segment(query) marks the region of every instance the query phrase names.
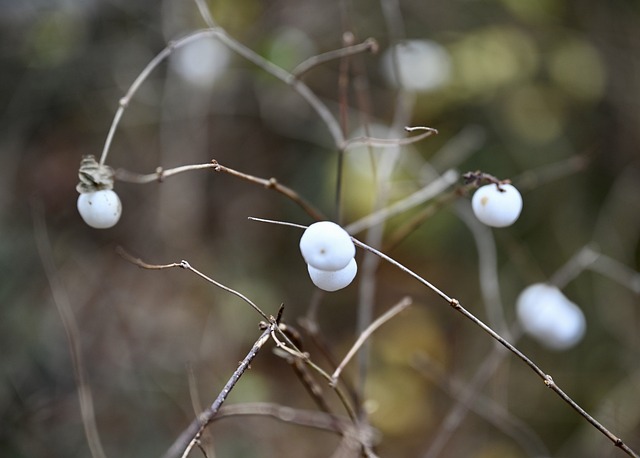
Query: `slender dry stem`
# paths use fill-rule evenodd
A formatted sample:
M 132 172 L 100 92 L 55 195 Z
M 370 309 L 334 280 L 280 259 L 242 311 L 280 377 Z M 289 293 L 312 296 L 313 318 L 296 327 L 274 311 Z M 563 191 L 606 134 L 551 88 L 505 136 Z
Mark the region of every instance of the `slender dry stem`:
M 122 247 L 118 247 L 116 250 L 119 255 L 129 262 L 141 268 L 149 270 L 161 270 L 175 268 L 180 268 L 188 270 L 194 273 L 208 282 L 240 298 L 248 304 L 263 318 L 268 322 L 272 320 L 264 311 L 251 300 L 241 293 L 214 280 L 208 276 L 194 268 L 185 260 L 167 264 L 150 264 L 145 262 L 139 258 L 134 257 L 127 252 Z
M 92 392 L 86 377 L 80 341 L 80 334 L 79 327 L 72 309 L 69 297 L 58 272 L 54 261 L 47 229 L 41 209 L 34 206 L 33 212 L 35 236 L 38 251 L 52 294 L 54 303 L 57 309 L 67 336 L 67 341 L 73 367 L 82 420 L 88 445 L 92 458 L 106 458 L 97 427 L 94 408 Z
M 399 302 L 370 324 L 360 335 L 332 375 L 330 384 L 334 386 L 336 385 L 339 377 L 344 368 L 364 343 L 378 328 L 411 305 L 412 303 L 412 298 L 406 297 Z
M 484 383 L 473 383 L 473 390 L 470 386 L 444 373 L 443 369 L 435 362 L 430 360 L 425 356 L 421 356 L 414 361 L 413 365 L 419 372 L 433 381 L 444 391 L 458 402 L 449 414 L 441 422 L 440 430 L 430 444 L 430 451 L 434 450 L 433 445 L 439 441 L 443 430 L 450 434 L 457 424 L 451 418 L 461 421 L 464 411 L 471 410 L 487 420 L 515 440 L 529 456 L 541 457 L 551 457 L 550 453 L 539 437 L 523 422 L 512 414 L 500 404 L 478 392 Z M 497 359 L 502 360 L 507 353 L 503 347 L 496 346 L 494 352 L 485 360 L 492 369 L 488 371 L 481 369 L 476 374 L 484 373 L 483 382 L 489 377 L 498 366 L 494 363 Z M 441 448 L 437 448 L 437 453 L 424 455 L 425 456 L 440 456 Z
M 414 207 L 421 205 L 439 195 L 458 180 L 459 174 L 454 170 L 448 170 L 440 177 L 407 197 L 392 204 L 378 211 L 372 213 L 346 226 L 345 229 L 349 234 L 355 234 L 372 227 L 383 223 L 389 219 Z
M 242 360 L 210 407 L 200 414 L 176 440 L 165 454 L 163 458 L 173 458 L 179 456 L 186 457 L 190 449 L 196 444 L 204 429 L 218 413 L 222 405 L 230 393 L 258 353 L 268 340 L 277 324 L 273 321 L 262 333 L 243 360 Z
M 364 42 L 357 44 L 326 52 L 309 58 L 298 65 L 290 73 L 297 78 L 301 78 L 302 76 L 313 68 L 331 61 L 358 54 L 365 52 L 369 52 L 376 53 L 379 48 L 377 41 L 373 38 L 367 38 Z
M 553 391 L 571 407 L 599 431 L 607 437 L 614 445 L 622 450 L 630 456 L 636 458 L 640 458 L 634 451 L 625 444 L 623 440 L 614 434 L 588 413 L 580 406 L 557 385 L 551 376 L 545 372 L 527 356 L 487 325 L 470 312 L 463 307 L 457 299 L 451 298 L 432 284 L 400 263 L 381 252 L 355 239 L 353 239 L 357 246 L 372 252 L 388 262 L 394 265 L 433 291 L 446 301 L 456 310 L 479 327 L 515 355 L 540 377 L 545 385 Z
M 462 305 L 457 299 L 450 297 L 431 283 L 396 260 L 374 248 L 352 237 L 352 239 L 357 246 L 370 252 L 393 265 L 425 286 L 430 289 L 444 300 L 453 308 L 485 332 L 515 355 L 542 379 L 543 383 L 593 426 L 610 440 L 613 444 L 631 457 L 640 458 L 638 454 L 629 447 L 625 442 L 610 431 L 580 406 L 556 384 L 551 375 L 547 374 L 532 360 L 490 327 L 466 309 Z M 269 223 L 273 223 L 304 228 L 303 226 L 263 219 L 251 218 L 253 220 Z
M 115 172 L 115 180 L 138 184 L 145 184 L 155 182 L 162 182 L 164 179 L 177 174 L 195 170 L 210 169 L 217 167 L 214 163 L 206 163 L 204 164 L 197 164 L 181 166 L 169 169 L 163 169 L 162 167 L 158 167 L 154 173 L 146 174 L 139 174 L 122 169 L 117 169 Z

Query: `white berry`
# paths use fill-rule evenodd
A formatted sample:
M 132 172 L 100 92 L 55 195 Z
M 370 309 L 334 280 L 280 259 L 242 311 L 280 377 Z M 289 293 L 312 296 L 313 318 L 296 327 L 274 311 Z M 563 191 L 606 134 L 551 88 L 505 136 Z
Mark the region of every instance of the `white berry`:
M 586 328 L 586 321 L 582 310 L 565 296 L 557 287 L 542 283 L 537 283 L 526 288 L 519 296 L 516 303 L 517 317 L 523 329 L 542 344 L 550 349 L 559 350 L 567 349 L 578 343 L 584 335 Z
M 489 184 L 479 188 L 474 194 L 472 200 L 472 207 L 475 215 L 481 222 L 489 226 L 496 227 L 505 227 L 514 223 L 518 218 L 521 212 L 523 204 L 522 198 L 518 190 L 513 186 L 509 184 L 501 184 L 499 190 L 497 184 Z
M 300 240 L 300 251 L 307 264 L 317 269 L 327 271 L 337 271 L 346 267 L 355 256 L 355 246 L 348 233 L 338 225 L 329 221 L 323 221 L 312 224 L 308 227 L 303 234 Z
M 312 281 L 316 286 L 325 291 L 332 292 L 343 288 L 349 285 L 355 277 L 357 272 L 357 264 L 354 258 L 351 259 L 345 268 L 335 271 L 326 271 L 314 268 L 310 265 L 307 266 L 310 277 Z
M 81 193 L 78 198 L 77 205 L 78 210 L 82 218 L 89 226 L 100 229 L 110 228 L 117 223 L 121 215 L 122 209 L 121 202 L 117 194 L 112 190 L 105 189 L 86 193 Z

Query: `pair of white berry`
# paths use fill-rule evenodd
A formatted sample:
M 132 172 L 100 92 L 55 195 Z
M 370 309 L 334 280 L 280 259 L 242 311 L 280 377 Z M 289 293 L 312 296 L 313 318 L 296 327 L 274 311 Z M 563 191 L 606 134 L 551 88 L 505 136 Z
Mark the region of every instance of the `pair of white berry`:
M 492 183 L 481 187 L 475 192 L 472 198 L 472 208 L 476 217 L 486 225 L 494 227 L 505 227 L 514 223 L 518 218 L 521 212 L 523 205 L 523 200 L 518 190 L 510 184 L 500 184 Z
M 301 253 L 307 264 L 310 277 L 313 283 L 318 287 L 326 291 L 336 291 L 349 285 L 355 277 L 357 270 L 357 264 L 355 260 L 355 246 L 349 234 L 340 226 L 330 221 L 322 221 L 310 225 L 303 234 L 299 244 Z
M 581 309 L 567 298 L 557 287 L 544 283 L 536 283 L 524 289 L 519 296 L 516 303 L 516 310 L 518 319 L 523 329 L 543 345 L 554 350 L 565 350 L 577 344 L 583 338 L 586 328 L 586 322 L 585 317 Z

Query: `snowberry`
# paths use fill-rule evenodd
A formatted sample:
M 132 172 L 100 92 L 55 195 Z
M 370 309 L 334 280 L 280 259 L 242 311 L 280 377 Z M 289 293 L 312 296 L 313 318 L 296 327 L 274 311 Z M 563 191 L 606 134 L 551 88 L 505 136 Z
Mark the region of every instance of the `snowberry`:
M 78 210 L 82 218 L 89 226 L 100 229 L 109 228 L 115 225 L 121 216 L 122 208 L 120 200 L 117 194 L 112 189 L 104 189 L 91 192 L 81 193 L 78 198 L 77 204 Z
M 345 268 L 335 271 L 328 271 L 317 269 L 309 265 L 307 266 L 310 277 L 313 283 L 318 287 L 323 290 L 331 292 L 341 289 L 349 285 L 355 277 L 357 272 L 357 264 L 354 258 L 351 259 Z
M 307 264 L 316 269 L 327 271 L 337 271 L 346 267 L 355 256 L 355 247 L 348 233 L 338 225 L 329 221 L 323 221 L 312 224 L 306 229 L 301 238 L 299 244 L 301 253 Z
M 557 287 L 542 283 L 537 283 L 526 288 L 519 296 L 516 303 L 517 317 L 523 329 L 542 344 L 551 349 L 558 350 L 568 349 L 578 343 L 584 335 L 586 328 L 586 321 L 583 313 L 579 307 L 568 299 Z
M 499 188 L 496 184 L 489 184 L 479 188 L 474 194 L 472 200 L 472 207 L 475 215 L 481 222 L 489 226 L 496 227 L 505 227 L 514 223 L 520 215 L 523 205 L 522 198 L 518 190 L 513 186 L 509 184 L 501 184 Z

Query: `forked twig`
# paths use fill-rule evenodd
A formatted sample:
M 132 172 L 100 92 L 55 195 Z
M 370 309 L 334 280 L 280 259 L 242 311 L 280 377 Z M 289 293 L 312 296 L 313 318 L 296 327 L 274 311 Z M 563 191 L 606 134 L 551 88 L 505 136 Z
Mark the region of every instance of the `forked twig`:
M 390 320 L 396 315 L 412 304 L 412 298 L 406 297 L 399 302 L 371 323 L 361 334 L 336 369 L 332 375 L 330 385 L 335 386 L 341 373 L 344 368 L 359 349 L 370 336 L 383 324 Z
M 431 283 L 396 260 L 376 249 L 352 237 L 353 242 L 358 246 L 374 254 L 398 268 L 437 294 L 453 308 L 479 327 L 516 356 L 541 378 L 544 384 L 553 391 L 574 410 L 611 441 L 614 445 L 632 457 L 640 458 L 638 454 L 629 447 L 625 442 L 610 431 L 580 406 L 556 384 L 551 375 L 546 373 L 527 356 L 464 307 L 457 299 L 450 297 Z M 251 218 L 256 221 L 306 228 L 304 226 L 263 219 Z
M 268 189 L 271 189 L 285 196 L 301 207 L 309 216 L 318 221 L 327 219 L 318 209 L 300 196 L 297 192 L 281 184 L 274 178 L 265 179 L 257 177 L 226 167 L 214 160 L 212 162 L 215 171 L 219 172 L 223 172 L 228 174 L 245 180 L 249 182 L 261 185 Z
M 186 457 L 191 449 L 196 443 L 203 431 L 206 427 L 218 413 L 222 405 L 233 388 L 250 365 L 252 361 L 269 339 L 273 331 L 278 325 L 273 321 L 262 333 L 253 345 L 251 349 L 239 365 L 209 408 L 200 414 L 179 436 L 165 454 L 163 458 L 172 458 L 180 456 Z
M 268 322 L 273 320 L 264 312 L 251 300 L 241 293 L 214 280 L 208 276 L 194 268 L 185 260 L 168 264 L 164 264 L 160 265 L 147 263 L 142 260 L 131 255 L 121 247 L 117 247 L 116 252 L 127 261 L 141 268 L 149 270 L 161 270 L 175 268 L 180 268 L 188 270 L 194 273 L 208 282 L 238 297 L 247 303 Z
M 310 203 L 299 195 L 296 191 L 278 182 L 276 178 L 272 177 L 268 179 L 258 177 L 238 171 L 234 169 L 224 166 L 214 159 L 210 163 L 187 165 L 181 166 L 169 169 L 165 169 L 158 167 L 154 173 L 146 174 L 139 174 L 122 169 L 115 170 L 115 178 L 120 181 L 138 184 L 145 184 L 155 182 L 160 182 L 169 177 L 181 173 L 198 170 L 208 169 L 212 169 L 217 172 L 222 172 L 227 174 L 278 192 L 288 198 L 303 209 L 309 216 L 318 221 L 327 219 L 324 215 Z

